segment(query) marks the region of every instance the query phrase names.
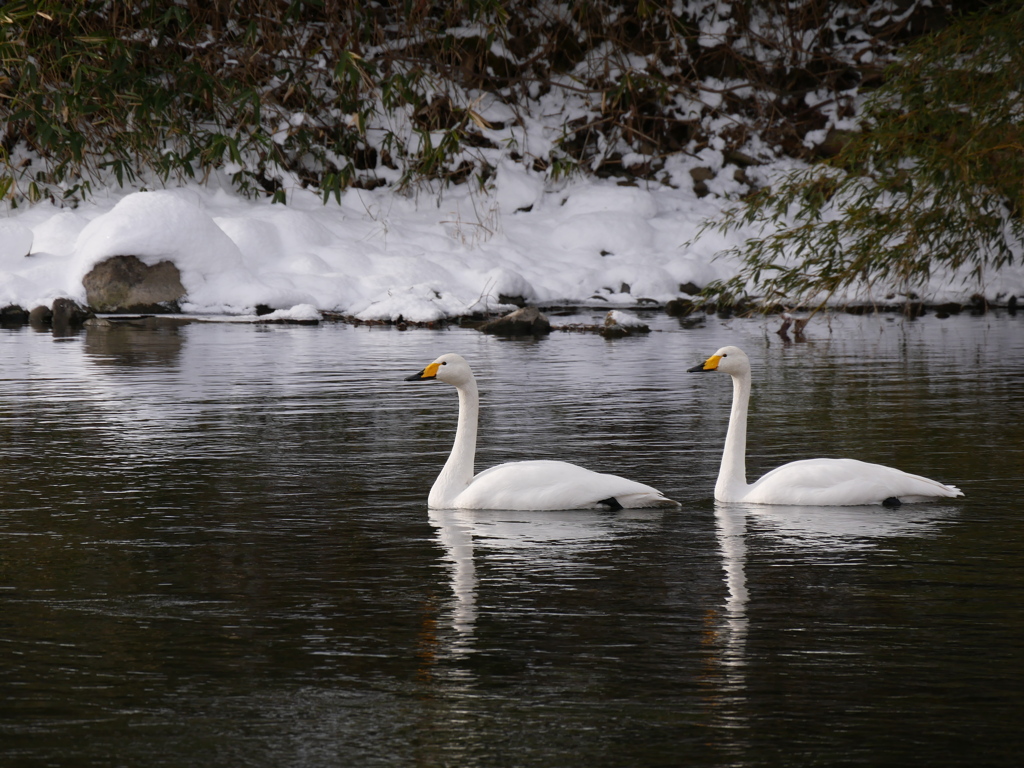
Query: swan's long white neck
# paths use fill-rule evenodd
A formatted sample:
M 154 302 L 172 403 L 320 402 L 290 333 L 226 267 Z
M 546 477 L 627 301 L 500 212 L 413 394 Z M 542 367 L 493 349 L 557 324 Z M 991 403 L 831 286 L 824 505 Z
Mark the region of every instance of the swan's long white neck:
M 733 397 L 729 424 L 718 478 L 715 490 L 715 497 L 718 501 L 727 502 L 740 500 L 748 489 L 746 481 L 745 458 L 748 404 L 750 395 L 751 377 L 749 370 L 739 374 L 732 375 L 733 387 Z
M 479 406 L 479 394 L 475 379 L 471 377 L 468 382 L 457 386 L 459 397 L 459 419 L 453 447 L 449 457 L 431 489 L 428 499 L 428 507 L 435 509 L 449 509 L 456 496 L 468 486 L 474 475 L 475 450 L 477 437 Z

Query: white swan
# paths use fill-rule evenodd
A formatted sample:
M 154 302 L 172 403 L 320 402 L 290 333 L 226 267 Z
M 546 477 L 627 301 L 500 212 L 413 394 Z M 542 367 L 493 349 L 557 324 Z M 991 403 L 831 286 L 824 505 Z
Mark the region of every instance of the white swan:
M 459 417 L 454 444 L 450 455 L 429 493 L 428 504 L 429 509 L 553 510 L 601 508 L 679 507 L 677 503 L 668 499 L 652 487 L 616 476 L 594 472 L 566 462 L 542 460 L 515 462 L 497 465 L 474 476 L 474 467 L 479 407 L 479 396 L 475 378 L 467 361 L 457 353 L 443 355 L 406 381 L 437 379 L 455 386 L 459 394 Z
M 772 470 L 751 485 L 747 485 L 745 465 L 747 415 L 751 383 L 751 370 L 748 357 L 738 347 L 728 346 L 720 349 L 703 364 L 690 368 L 689 372 L 724 371 L 733 378 L 733 401 L 721 466 L 715 489 L 715 499 L 720 502 L 738 502 L 781 505 L 855 505 L 878 504 L 895 505 L 964 495 L 958 488 L 885 466 L 848 459 L 809 459 L 789 463 Z

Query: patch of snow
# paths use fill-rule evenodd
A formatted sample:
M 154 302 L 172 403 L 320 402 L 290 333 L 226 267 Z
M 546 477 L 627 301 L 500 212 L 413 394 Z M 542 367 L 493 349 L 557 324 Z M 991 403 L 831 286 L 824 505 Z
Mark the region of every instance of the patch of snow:
M 648 328 L 647 324 L 637 316 L 629 312 L 621 310 L 612 310 L 607 313 L 605 324 L 616 324 L 620 326 L 628 328 L 632 327 L 643 328 Z
M 281 309 L 260 317 L 261 321 L 287 320 L 296 321 L 318 321 L 322 319 L 322 315 L 313 305 L 307 304 L 300 304 L 287 309 Z
M 34 237 L 33 231 L 23 224 L 15 220 L 0 221 L 0 265 L 9 261 L 16 267 L 16 260 L 28 256 L 32 248 Z

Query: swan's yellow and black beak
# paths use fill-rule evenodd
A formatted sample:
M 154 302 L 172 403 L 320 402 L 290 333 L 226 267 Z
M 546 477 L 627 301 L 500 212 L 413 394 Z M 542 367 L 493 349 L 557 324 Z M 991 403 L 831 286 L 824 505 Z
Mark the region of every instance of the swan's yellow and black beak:
M 689 369 L 687 372 L 705 372 L 716 371 L 719 363 L 721 359 L 721 355 L 713 355 L 702 364 L 696 366 Z
M 436 379 L 437 370 L 441 366 L 435 362 L 425 367 L 423 370 L 416 374 L 406 377 L 405 381 L 425 380 Z

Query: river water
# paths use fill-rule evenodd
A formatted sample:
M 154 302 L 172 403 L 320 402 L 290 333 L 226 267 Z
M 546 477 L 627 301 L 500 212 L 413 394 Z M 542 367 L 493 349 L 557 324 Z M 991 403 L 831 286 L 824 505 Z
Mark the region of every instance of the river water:
M 815 319 L 804 343 L 782 343 L 775 320 L 710 320 L 692 328 L 660 315 L 648 336 L 611 341 L 572 332 L 530 341 L 501 340 L 464 329 L 406 331 L 327 324 L 316 327 L 209 324 L 98 329 L 60 337 L 26 328 L 0 330 L 0 764 L 6 766 L 498 766 L 1018 765 L 1024 742 L 1024 433 L 1024 317 L 993 314 L 907 321 L 894 316 Z M 426 494 L 451 445 L 457 408 L 455 390 L 441 383 L 403 380 L 448 350 L 468 357 L 480 381 L 483 409 L 477 467 L 520 458 L 559 458 L 651 483 L 682 503 L 679 511 L 428 512 Z M 684 373 L 726 343 L 743 347 L 754 364 L 748 467 L 751 478 L 782 462 L 812 456 L 846 456 L 888 464 L 960 486 L 967 498 L 898 508 L 764 508 L 715 505 L 712 495 L 732 394 L 728 375 Z

